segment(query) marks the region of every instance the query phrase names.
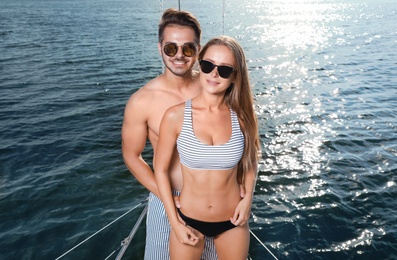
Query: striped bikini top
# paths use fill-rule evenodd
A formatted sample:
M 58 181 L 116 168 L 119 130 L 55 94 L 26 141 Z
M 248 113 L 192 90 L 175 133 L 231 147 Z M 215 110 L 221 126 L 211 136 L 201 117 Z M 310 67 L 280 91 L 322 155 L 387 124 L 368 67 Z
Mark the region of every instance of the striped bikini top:
M 192 169 L 215 170 L 225 170 L 234 168 L 237 165 L 241 158 L 244 150 L 244 136 L 241 130 L 236 113 L 230 109 L 232 126 L 232 134 L 230 139 L 227 143 L 219 145 L 213 145 L 203 144 L 195 135 L 193 130 L 191 100 L 185 102 L 184 119 L 182 128 L 177 140 L 177 149 L 179 153 L 181 163 L 185 166 Z

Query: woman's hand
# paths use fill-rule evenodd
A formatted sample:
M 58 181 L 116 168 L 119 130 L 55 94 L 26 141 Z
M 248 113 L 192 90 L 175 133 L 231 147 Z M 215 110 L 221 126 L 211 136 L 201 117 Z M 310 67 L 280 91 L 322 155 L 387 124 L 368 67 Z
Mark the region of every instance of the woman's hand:
M 199 238 L 190 227 L 183 225 L 185 224 L 179 223 L 178 224 L 173 226 L 172 229 L 176 236 L 178 241 L 183 244 L 186 244 L 194 246 L 198 243 L 199 239 Z
M 240 200 L 234 212 L 233 218 L 232 216 L 230 219 L 230 221 L 236 226 L 242 226 L 245 224 L 246 224 L 250 217 L 251 207 L 252 203 L 251 199 L 247 196 Z

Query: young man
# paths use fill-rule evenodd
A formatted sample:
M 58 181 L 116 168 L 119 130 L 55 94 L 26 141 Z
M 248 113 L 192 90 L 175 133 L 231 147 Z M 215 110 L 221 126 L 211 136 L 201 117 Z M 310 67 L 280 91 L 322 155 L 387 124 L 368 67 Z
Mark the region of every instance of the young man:
M 169 107 L 183 102 L 196 96 L 201 90 L 198 81 L 198 72 L 192 70 L 200 48 L 201 28 L 196 18 L 190 13 L 173 9 L 168 9 L 164 13 L 159 24 L 158 33 L 159 40 L 158 45 L 159 52 L 162 57 L 165 68 L 164 73 L 149 82 L 130 97 L 125 109 L 122 130 L 122 148 L 123 156 L 126 166 L 139 182 L 150 191 L 148 207 L 145 256 L 145 260 L 169 260 L 169 242 L 170 226 L 165 211 L 164 206 L 159 198 L 160 196 L 153 171 L 141 156 L 148 138 L 154 150 L 157 146 L 160 123 L 164 113 Z M 179 155 L 175 151 L 169 168 L 172 188 L 177 196 L 183 185 Z M 208 237 L 202 259 L 217 259 L 213 239 Z

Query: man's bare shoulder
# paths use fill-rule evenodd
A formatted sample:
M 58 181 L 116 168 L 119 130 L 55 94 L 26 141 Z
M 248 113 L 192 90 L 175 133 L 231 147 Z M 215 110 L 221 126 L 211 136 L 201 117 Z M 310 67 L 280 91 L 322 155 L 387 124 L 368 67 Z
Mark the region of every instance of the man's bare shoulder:
M 156 77 L 158 78 L 153 79 L 147 83 L 134 93 L 132 94 L 130 99 L 135 100 L 140 100 L 144 103 L 145 103 L 150 100 L 159 95 L 160 92 L 163 92 L 167 90 L 163 88 L 161 77 Z
M 157 77 L 149 82 L 134 93 L 130 97 L 127 104 L 126 109 L 136 109 L 140 110 L 157 104 L 166 96 L 168 92 L 162 83 L 161 77 Z M 145 111 L 140 111 L 143 112 Z

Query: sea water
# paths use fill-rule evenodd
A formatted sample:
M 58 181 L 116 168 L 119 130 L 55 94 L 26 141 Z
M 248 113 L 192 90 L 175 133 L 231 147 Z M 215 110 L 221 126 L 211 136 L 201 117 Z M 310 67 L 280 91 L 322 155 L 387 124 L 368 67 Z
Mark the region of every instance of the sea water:
M 252 236 L 250 250 L 251 259 L 274 259 L 269 250 L 279 259 L 397 259 L 397 194 L 396 189 L 397 157 L 397 13 L 397 2 L 393 0 L 368 1 L 360 0 L 230 0 L 223 1 L 181 0 L 181 9 L 190 11 L 198 17 L 203 29 L 203 44 L 212 37 L 225 34 L 236 38 L 244 48 L 248 62 L 263 152 L 255 193 L 250 224 L 251 230 L 266 247 Z M 162 65 L 157 48 L 157 25 L 163 10 L 169 7 L 178 8 L 178 1 L 93 0 L 2 0 L 0 6 L 0 259 L 55 259 L 74 247 L 63 259 L 104 259 L 119 250 L 121 241 L 128 235 L 143 209 L 148 192 L 134 179 L 125 166 L 122 158 L 120 133 L 124 107 L 131 94 L 162 72 Z M 145 228 L 142 224 L 125 254 L 125 259 L 143 259 Z M 146 148 L 142 156 L 151 164 L 152 149 Z M 134 210 L 117 219 L 136 206 Z

